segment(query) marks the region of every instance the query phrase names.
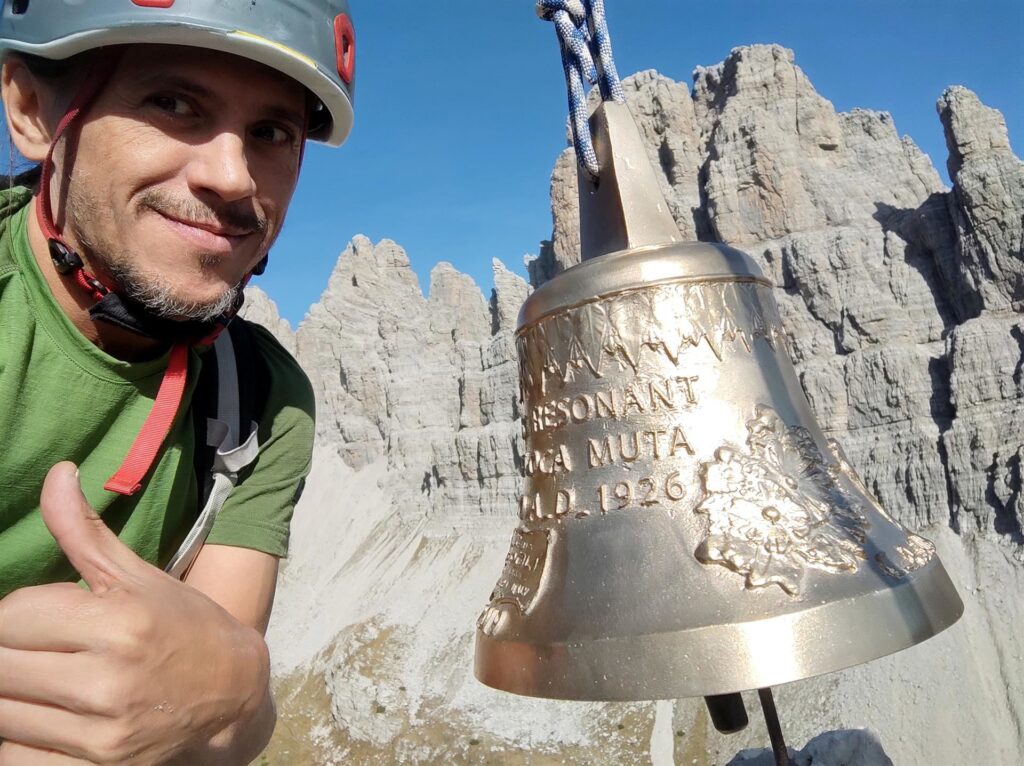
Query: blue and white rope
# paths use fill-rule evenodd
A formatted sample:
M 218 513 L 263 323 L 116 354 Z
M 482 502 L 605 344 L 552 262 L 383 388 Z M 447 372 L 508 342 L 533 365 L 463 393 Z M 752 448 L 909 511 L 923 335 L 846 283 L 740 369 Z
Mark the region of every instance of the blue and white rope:
M 558 35 L 564 72 L 566 78 L 572 134 L 578 162 L 595 178 L 599 175 L 599 167 L 588 124 L 588 114 L 584 81 L 591 84 L 597 84 L 603 100 L 625 102 L 625 97 L 614 62 L 606 19 L 603 0 L 537 0 L 537 13 L 543 19 L 553 21 Z

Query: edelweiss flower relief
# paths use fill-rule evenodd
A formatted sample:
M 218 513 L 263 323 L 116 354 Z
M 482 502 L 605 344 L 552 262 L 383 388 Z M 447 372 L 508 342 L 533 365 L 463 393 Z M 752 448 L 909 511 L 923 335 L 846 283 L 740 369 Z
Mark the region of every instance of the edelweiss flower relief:
M 792 595 L 798 594 L 805 569 L 811 567 L 835 573 L 855 571 L 866 556 L 863 545 L 868 522 L 857 508 L 858 500 L 837 482 L 806 428 L 788 427 L 770 407 L 758 405 L 754 419 L 748 421 L 747 452 L 726 444 L 716 450 L 715 458 L 700 467 L 706 496 L 695 510 L 709 517 L 708 533 L 696 552 L 698 559 L 707 564 L 717 563 L 745 576 L 747 588 L 762 587 L 775 583 Z

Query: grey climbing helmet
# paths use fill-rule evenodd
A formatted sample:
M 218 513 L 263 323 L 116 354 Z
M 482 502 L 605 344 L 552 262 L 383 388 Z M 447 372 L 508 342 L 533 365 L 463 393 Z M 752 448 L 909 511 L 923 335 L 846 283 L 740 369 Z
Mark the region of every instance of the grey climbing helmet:
M 352 126 L 355 67 L 355 35 L 346 0 L 87 0 L 4 0 L 0 20 L 0 51 L 13 50 L 51 59 L 64 59 L 85 51 L 111 45 L 150 43 L 192 46 L 232 53 L 270 66 L 305 86 L 320 102 L 311 120 L 309 137 L 337 147 L 345 140 Z

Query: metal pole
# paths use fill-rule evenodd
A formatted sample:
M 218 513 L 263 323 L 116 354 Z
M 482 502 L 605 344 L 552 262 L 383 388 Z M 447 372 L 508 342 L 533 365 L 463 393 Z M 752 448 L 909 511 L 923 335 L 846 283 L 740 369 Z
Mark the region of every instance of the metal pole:
M 767 688 L 758 689 L 758 695 L 763 711 L 773 750 L 776 766 L 792 766 L 788 753 L 788 749 L 785 743 L 771 689 Z

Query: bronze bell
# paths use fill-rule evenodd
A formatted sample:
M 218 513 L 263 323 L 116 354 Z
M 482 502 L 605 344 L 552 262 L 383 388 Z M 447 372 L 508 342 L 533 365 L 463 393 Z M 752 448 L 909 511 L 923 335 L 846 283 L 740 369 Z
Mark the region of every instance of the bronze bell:
M 503 571 L 477 626 L 475 674 L 486 685 L 518 694 L 560 699 L 609 700 L 711 697 L 788 682 L 862 663 L 923 641 L 956 622 L 964 608 L 932 545 L 888 516 L 847 461 L 839 445 L 824 435 L 811 413 L 791 361 L 771 285 L 748 255 L 721 244 L 682 242 L 626 104 L 604 101 L 590 119 L 601 170 L 598 182 L 579 172 L 583 261 L 537 289 L 521 308 L 517 333 L 526 444 L 525 476 L 516 528 Z

